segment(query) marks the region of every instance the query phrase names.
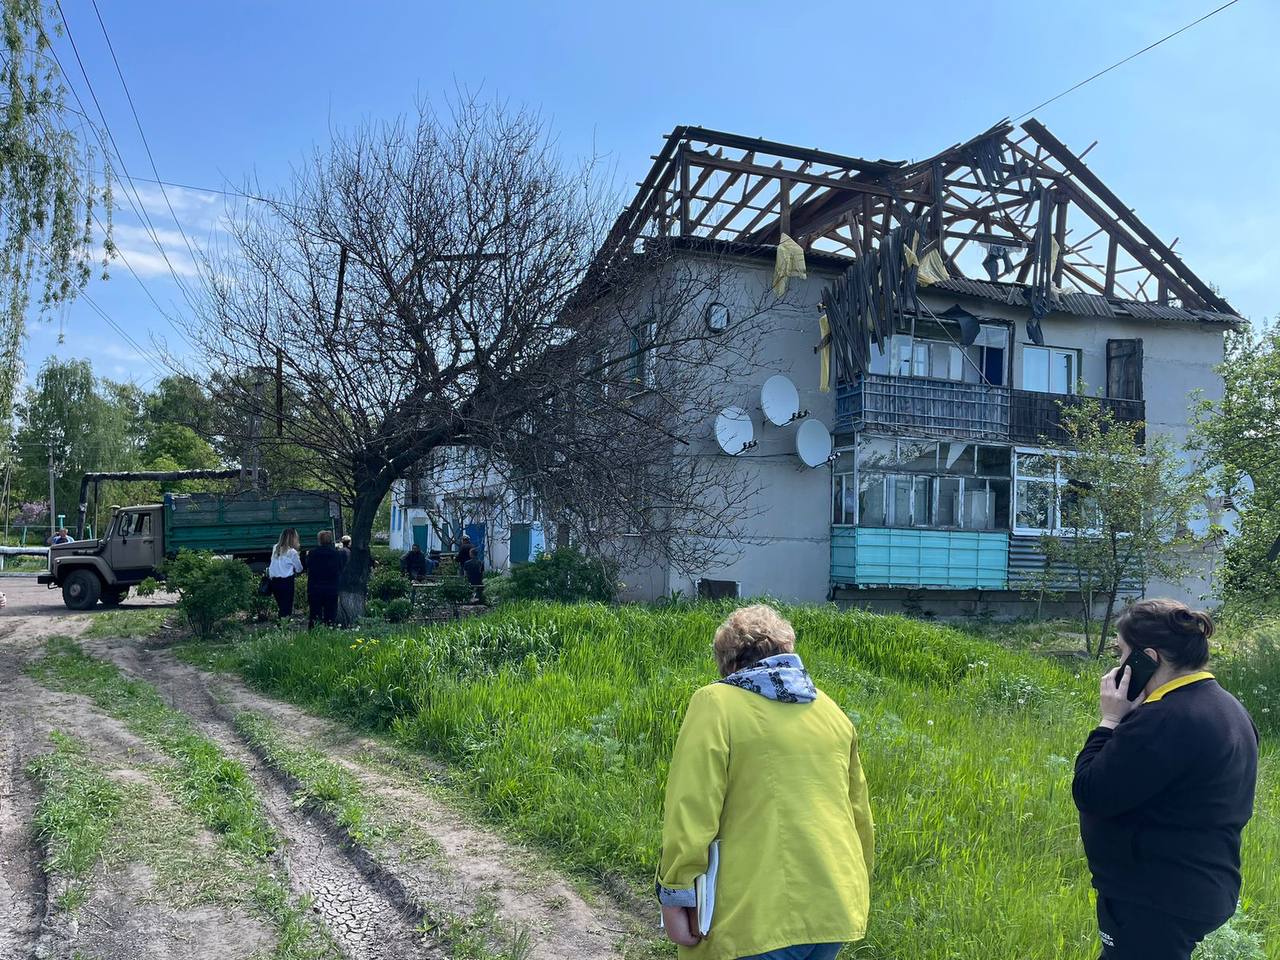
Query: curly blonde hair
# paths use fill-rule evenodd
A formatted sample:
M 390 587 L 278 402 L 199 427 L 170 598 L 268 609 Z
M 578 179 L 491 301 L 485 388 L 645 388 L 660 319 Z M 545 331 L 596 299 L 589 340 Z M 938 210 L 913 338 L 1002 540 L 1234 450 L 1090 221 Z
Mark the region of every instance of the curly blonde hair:
M 725 676 L 751 665 L 766 657 L 794 652 L 795 634 L 792 625 L 772 607 L 763 603 L 736 609 L 716 630 L 713 648 L 720 674 Z

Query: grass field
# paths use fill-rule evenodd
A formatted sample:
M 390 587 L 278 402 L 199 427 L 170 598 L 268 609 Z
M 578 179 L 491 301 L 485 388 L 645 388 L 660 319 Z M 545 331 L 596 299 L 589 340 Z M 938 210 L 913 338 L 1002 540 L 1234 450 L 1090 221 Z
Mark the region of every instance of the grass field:
M 848 954 L 859 958 L 1092 960 L 1098 954 L 1087 873 L 1070 792 L 1073 758 L 1096 718 L 1097 678 L 1104 664 L 1066 664 L 1022 653 L 945 627 L 830 608 L 787 609 L 797 629 L 798 649 L 820 687 L 846 709 L 859 731 L 878 829 L 878 854 L 869 939 Z M 709 641 L 725 609 L 700 606 L 657 610 L 631 607 L 525 605 L 505 608 L 478 620 L 400 632 L 269 632 L 217 652 L 198 647 L 188 653 L 236 670 L 259 687 L 363 727 L 388 731 L 404 743 L 449 760 L 486 814 L 541 842 L 568 864 L 588 874 L 620 873 L 639 888 L 652 883 L 668 758 L 690 693 L 715 677 Z M 1280 762 L 1274 728 L 1268 728 L 1256 816 L 1246 835 L 1244 905 L 1244 947 L 1223 938 L 1205 957 L 1257 957 L 1256 934 L 1275 944 L 1266 956 L 1280 958 Z

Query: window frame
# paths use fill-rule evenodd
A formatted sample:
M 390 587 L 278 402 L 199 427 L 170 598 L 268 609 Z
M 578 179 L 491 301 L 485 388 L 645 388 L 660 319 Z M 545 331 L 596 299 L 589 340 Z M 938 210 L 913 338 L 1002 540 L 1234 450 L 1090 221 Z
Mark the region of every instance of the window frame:
M 1020 446 L 1015 446 L 1012 468 L 1013 477 L 1011 489 L 1010 514 L 1010 529 L 1013 534 L 1021 536 L 1073 536 L 1078 528 L 1062 526 L 1062 490 L 1071 484 L 1070 474 L 1063 470 L 1063 464 L 1070 461 L 1074 454 L 1068 450 L 1057 450 Z M 1017 521 L 1019 501 L 1018 486 L 1022 481 L 1030 483 L 1052 484 L 1054 489 L 1049 505 L 1049 527 L 1045 528 L 1019 526 Z M 1049 458 L 1053 465 L 1054 477 L 1020 476 L 1018 468 L 1018 456 L 1040 456 Z M 1084 528 L 1079 531 L 1086 536 L 1101 536 L 1101 528 Z
M 831 509 L 831 526 L 850 527 L 863 526 L 861 498 L 863 478 L 877 478 L 880 483 L 885 523 L 866 526 L 882 529 L 921 529 L 980 532 L 1010 532 L 1013 525 L 1013 466 L 1016 456 L 1014 448 L 972 440 L 937 440 L 932 438 L 888 437 L 859 434 L 854 444 L 841 447 L 832 466 Z M 962 520 L 967 516 L 967 495 L 974 490 L 984 490 L 991 499 L 992 509 L 989 514 L 994 521 L 994 483 L 1008 483 L 1009 518 L 1006 525 L 977 527 L 963 523 L 951 525 L 936 525 L 942 480 L 959 480 L 959 515 Z M 875 468 L 864 471 L 858 456 L 859 442 L 865 440 L 891 440 L 895 445 L 895 465 L 888 469 Z M 898 466 L 899 451 L 904 444 L 931 443 L 935 445 L 935 464 L 932 470 L 904 469 Z M 981 475 L 978 470 L 979 448 L 1010 449 L 1010 476 Z M 975 448 L 973 474 L 951 473 L 944 466 L 945 454 L 942 444 L 958 443 Z M 891 479 L 896 477 L 911 478 L 910 516 L 906 522 L 889 521 L 894 512 Z M 922 481 L 929 483 L 927 520 L 923 523 L 915 516 L 918 499 L 917 482 Z M 852 455 L 852 469 L 839 470 L 840 457 Z M 845 506 L 851 489 L 853 494 L 852 520 Z M 840 506 L 839 519 L 836 510 L 837 502 Z
M 1028 392 L 1050 394 L 1056 396 L 1074 396 L 1079 394 L 1082 358 L 1080 349 L 1059 347 L 1023 342 L 1022 347 L 1020 389 Z M 1048 388 L 1043 390 L 1035 389 L 1027 386 L 1027 363 L 1028 355 L 1031 351 L 1048 353 L 1049 363 L 1046 369 L 1046 384 Z M 1053 361 L 1056 354 L 1070 358 L 1072 367 L 1072 375 L 1068 381 L 1066 393 L 1060 393 L 1052 389 Z

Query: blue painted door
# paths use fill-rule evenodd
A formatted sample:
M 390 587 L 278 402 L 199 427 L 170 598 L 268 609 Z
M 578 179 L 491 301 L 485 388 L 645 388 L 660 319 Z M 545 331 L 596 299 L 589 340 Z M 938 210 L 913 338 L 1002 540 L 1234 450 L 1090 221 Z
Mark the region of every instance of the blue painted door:
M 431 529 L 429 524 L 423 523 L 421 524 L 416 524 L 412 526 L 412 541 L 418 545 L 425 552 L 430 551 L 430 537 Z
M 472 544 L 475 549 L 477 558 L 483 563 L 485 560 L 485 537 L 486 525 L 483 523 L 471 523 L 465 525 L 464 532 L 470 539 Z

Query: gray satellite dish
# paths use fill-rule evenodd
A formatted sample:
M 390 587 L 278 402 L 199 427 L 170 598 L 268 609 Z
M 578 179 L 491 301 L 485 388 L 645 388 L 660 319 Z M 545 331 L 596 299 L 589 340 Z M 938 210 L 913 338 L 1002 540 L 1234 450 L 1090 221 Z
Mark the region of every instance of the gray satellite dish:
M 789 378 L 780 374 L 769 377 L 761 387 L 760 404 L 766 421 L 776 426 L 785 426 L 800 416 L 799 399 L 797 389 Z
M 755 445 L 753 424 L 747 411 L 738 406 L 724 408 L 716 417 L 714 428 L 716 441 L 723 452 L 735 456 Z
M 801 423 L 796 434 L 796 455 L 806 467 L 815 468 L 828 462 L 833 452 L 833 441 L 831 435 L 823 423 L 810 419 Z

